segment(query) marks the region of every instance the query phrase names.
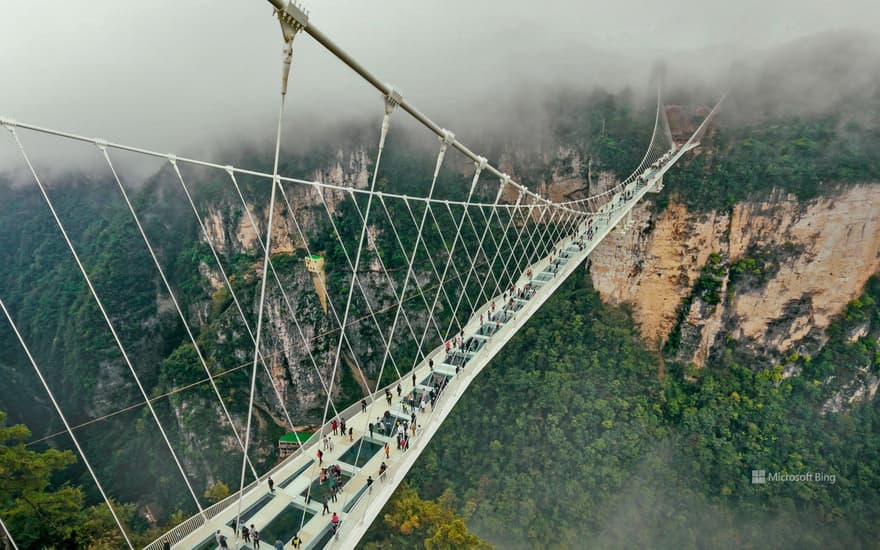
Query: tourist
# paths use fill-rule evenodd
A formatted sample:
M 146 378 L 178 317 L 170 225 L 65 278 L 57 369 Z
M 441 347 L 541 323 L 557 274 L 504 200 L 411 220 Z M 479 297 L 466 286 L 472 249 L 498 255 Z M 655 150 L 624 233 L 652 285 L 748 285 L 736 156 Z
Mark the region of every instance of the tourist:
M 361 413 L 366 412 L 367 408 L 367 403 L 365 399 L 362 399 L 361 402 Z
M 326 513 L 330 512 L 328 504 L 328 497 L 325 495 L 322 500 L 323 507 L 322 512 L 322 516 Z
M 267 482 L 269 489 L 270 493 L 274 492 L 274 482 L 271 477 L 269 477 L 267 478 Z
M 242 525 L 241 528 L 241 535 L 244 542 L 250 542 L 250 532 L 247 526 L 248 525 Z
M 260 547 L 260 538 L 259 531 L 255 529 L 255 525 L 251 524 L 250 528 L 252 540 L 254 545 L 255 550 L 256 549 Z
M 340 521 L 338 516 L 336 512 L 334 512 L 331 519 L 331 523 L 333 527 L 333 532 L 335 533 L 337 532 Z
M 291 546 L 295 549 L 299 549 L 302 545 L 302 540 L 297 533 L 291 540 Z

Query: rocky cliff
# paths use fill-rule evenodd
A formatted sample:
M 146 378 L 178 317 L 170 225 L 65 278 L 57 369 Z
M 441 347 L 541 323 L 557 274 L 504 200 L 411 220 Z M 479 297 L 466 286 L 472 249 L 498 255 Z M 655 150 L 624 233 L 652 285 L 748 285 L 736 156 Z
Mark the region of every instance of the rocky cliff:
M 675 203 L 659 212 L 650 202 L 634 209 L 631 227 L 611 234 L 590 258 L 590 270 L 595 286 L 607 302 L 629 304 L 644 336 L 660 349 L 680 322 L 681 340 L 676 357 L 703 366 L 710 355 L 724 346 L 722 340 L 730 337 L 747 344 L 758 356 L 766 357 L 770 364 L 792 349 L 809 352 L 823 344 L 824 330 L 862 290 L 867 280 L 880 269 L 880 184 L 867 184 L 830 190 L 821 198 L 803 203 L 792 196 L 775 193 L 766 201 L 738 203 L 728 212 L 692 212 Z M 714 280 L 710 294 L 695 292 L 695 285 L 704 276 Z

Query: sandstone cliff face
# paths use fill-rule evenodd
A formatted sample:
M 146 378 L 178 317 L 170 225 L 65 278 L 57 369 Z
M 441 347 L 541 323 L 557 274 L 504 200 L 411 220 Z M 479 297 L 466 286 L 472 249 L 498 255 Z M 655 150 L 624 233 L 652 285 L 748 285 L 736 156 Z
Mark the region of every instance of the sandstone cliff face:
M 759 286 L 727 289 L 728 280 L 722 281 L 722 302 L 714 306 L 695 299 L 685 317 L 680 358 L 703 365 L 723 334 L 748 343 L 770 360 L 793 348 L 813 349 L 823 341 L 823 331 L 847 303 L 859 295 L 868 278 L 880 269 L 880 184 L 841 188 L 822 198 L 804 203 L 791 196 L 774 196 L 764 202 L 737 204 L 730 213 L 693 213 L 675 203 L 657 215 L 650 204 L 639 206 L 633 213 L 634 222 L 629 229 L 612 233 L 591 256 L 590 272 L 597 289 L 609 303 L 630 303 L 645 338 L 661 347 L 677 321 L 677 312 L 713 251 L 732 263 L 756 251 L 772 250 L 778 265 Z
M 278 424 L 285 426 L 313 421 L 314 411 L 322 409 L 326 395 L 320 379 L 330 379 L 334 364 L 338 327 L 333 315 L 342 314 L 338 296 L 331 299 L 336 310 L 325 314 L 314 292 L 310 274 L 301 260 L 291 264 L 291 268 L 277 271 L 285 292 L 279 288 L 270 272 L 267 284 L 263 340 L 266 368 L 257 369 L 260 380 L 255 404 Z M 330 165 L 313 173 L 311 179 L 343 188 L 338 190 L 325 190 L 322 196 L 313 186 L 285 182 L 284 187 L 290 208 L 279 193 L 273 214 L 272 255 L 305 252 L 306 245 L 302 237 L 310 238 L 329 213 L 335 213 L 340 202 L 349 197 L 344 188 L 365 188 L 370 184 L 369 159 L 364 149 L 346 153 L 340 150 Z M 257 258 L 244 277 L 259 280 L 262 274 L 262 254 L 258 238 L 265 238 L 266 204 L 246 203 L 253 220 L 246 214 L 240 201 L 232 193 L 212 202 L 203 215 L 207 236 L 199 235 L 202 242 L 210 241 L 224 258 L 247 252 Z M 251 362 L 253 345 L 236 308 L 229 304 L 213 327 L 213 338 L 217 343 L 215 361 L 230 368 Z M 377 260 L 370 254 L 370 273 L 360 275 L 370 302 L 377 310 L 391 305 L 393 299 Z M 377 353 L 378 346 L 372 325 L 356 322 L 345 331 L 351 346 L 366 358 Z M 225 293 L 225 283 L 215 263 L 200 263 L 199 269 L 202 279 L 214 292 Z M 342 351 L 344 361 L 340 363 L 333 392 L 338 397 L 341 369 L 355 368 L 347 345 Z M 256 304 L 245 297 L 243 306 L 252 328 L 256 318 Z M 368 250 L 375 250 L 375 241 L 380 235 L 374 227 L 369 227 Z M 375 376 L 373 368 L 358 358 L 367 378 Z M 348 273 L 347 265 L 333 268 Z M 207 319 L 207 308 L 200 317 Z M 313 254 L 323 251 L 310 249 Z

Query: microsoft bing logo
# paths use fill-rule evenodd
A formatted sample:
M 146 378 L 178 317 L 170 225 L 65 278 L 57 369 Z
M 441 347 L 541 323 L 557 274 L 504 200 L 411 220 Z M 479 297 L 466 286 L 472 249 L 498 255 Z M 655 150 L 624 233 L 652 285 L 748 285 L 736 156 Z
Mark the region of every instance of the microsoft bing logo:
M 751 470 L 752 479 L 752 484 L 766 484 L 766 470 Z

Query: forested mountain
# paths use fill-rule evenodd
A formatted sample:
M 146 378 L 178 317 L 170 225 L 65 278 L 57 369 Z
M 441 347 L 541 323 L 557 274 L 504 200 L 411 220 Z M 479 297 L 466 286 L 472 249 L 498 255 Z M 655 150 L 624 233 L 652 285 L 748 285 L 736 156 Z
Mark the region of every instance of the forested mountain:
M 366 548 L 445 547 L 555 548 L 872 547 L 880 536 L 880 400 L 876 399 L 880 366 L 880 218 L 875 214 L 880 196 L 880 80 L 860 79 L 860 85 L 811 108 L 778 109 L 791 87 L 765 89 L 746 78 L 730 92 L 731 110 L 714 126 L 695 155 L 667 177 L 664 191 L 635 212 L 633 224 L 610 237 L 485 370 L 451 415 L 361 546 Z M 101 418 L 78 431 L 110 494 L 127 505 L 124 518 L 143 543 L 194 508 L 150 415 L 42 200 L 28 179 L 0 176 L 0 289 L 74 425 Z M 239 457 L 226 420 L 188 336 L 110 174 L 53 176 L 49 191 L 102 297 L 150 397 L 165 425 L 199 493 L 238 482 Z M 260 252 L 257 235 L 265 232 L 268 187 L 258 179 L 242 177 L 240 199 L 225 173 L 183 168 L 205 235 L 173 170 L 167 165 L 143 181 L 124 180 L 197 342 L 235 424 L 243 427 L 251 346 L 245 325 L 254 322 Z M 291 185 L 289 201 L 276 209 L 272 255 L 288 297 L 273 289 L 268 295 L 267 348 L 275 351 L 258 380 L 255 461 L 263 470 L 277 460 L 275 442 L 283 431 L 320 422 L 323 399 L 316 371 L 329 375 L 335 338 L 302 260 L 313 251 L 326 257 L 329 295 L 340 297 L 346 286 L 346 259 L 339 241 L 356 242 L 360 224 L 356 204 L 342 192 L 322 197 Z M 64 435 L 12 331 L 0 322 L 0 411 L 4 412 L 0 469 L 29 480 L 2 490 L 0 513 L 26 547 L 118 546 L 95 489 Z M 535 142 L 496 140 L 486 144 L 488 153 L 521 182 L 558 198 L 605 187 L 637 166 L 653 121 L 653 106 L 630 91 L 572 90 L 555 94 L 540 105 L 546 121 Z M 286 155 L 281 172 L 353 187 L 365 187 L 374 154 L 360 128 L 331 148 L 321 142 Z M 407 133 L 392 133 L 379 177 L 382 189 L 415 195 L 426 189 L 434 155 L 411 145 Z M 811 67 L 790 61 L 821 51 L 841 68 L 819 82 L 879 66 L 854 63 L 852 42 L 835 36 L 781 56 L 797 75 Z M 674 135 L 688 135 L 715 98 L 708 93 L 678 90 L 666 98 Z M 375 327 L 360 322 L 350 334 L 373 385 L 381 353 Z M 351 368 L 340 368 L 334 400 L 341 408 L 360 399 L 363 390 Z M 828 475 L 820 482 L 752 482 L 751 470 Z M 389 239 L 379 239 L 367 258 L 381 254 L 397 277 L 405 263 Z M 457 167 L 442 172 L 438 187 L 452 194 L 466 188 L 470 174 Z M 271 165 L 266 153 L 249 150 L 228 161 L 257 170 Z M 390 203 L 391 215 L 370 228 L 381 235 L 408 212 Z M 302 320 L 310 347 L 303 346 L 290 312 Z M 370 300 L 388 306 L 394 298 L 380 290 Z M 401 341 L 397 352 L 403 359 L 416 354 Z M 223 270 L 205 242 L 217 243 Z M 452 216 L 437 221 L 445 232 L 455 225 Z M 425 234 L 441 250 L 438 230 Z M 776 57 L 751 75 L 778 66 Z M 373 265 L 362 276 L 379 278 Z M 366 308 L 355 299 L 355 317 Z

